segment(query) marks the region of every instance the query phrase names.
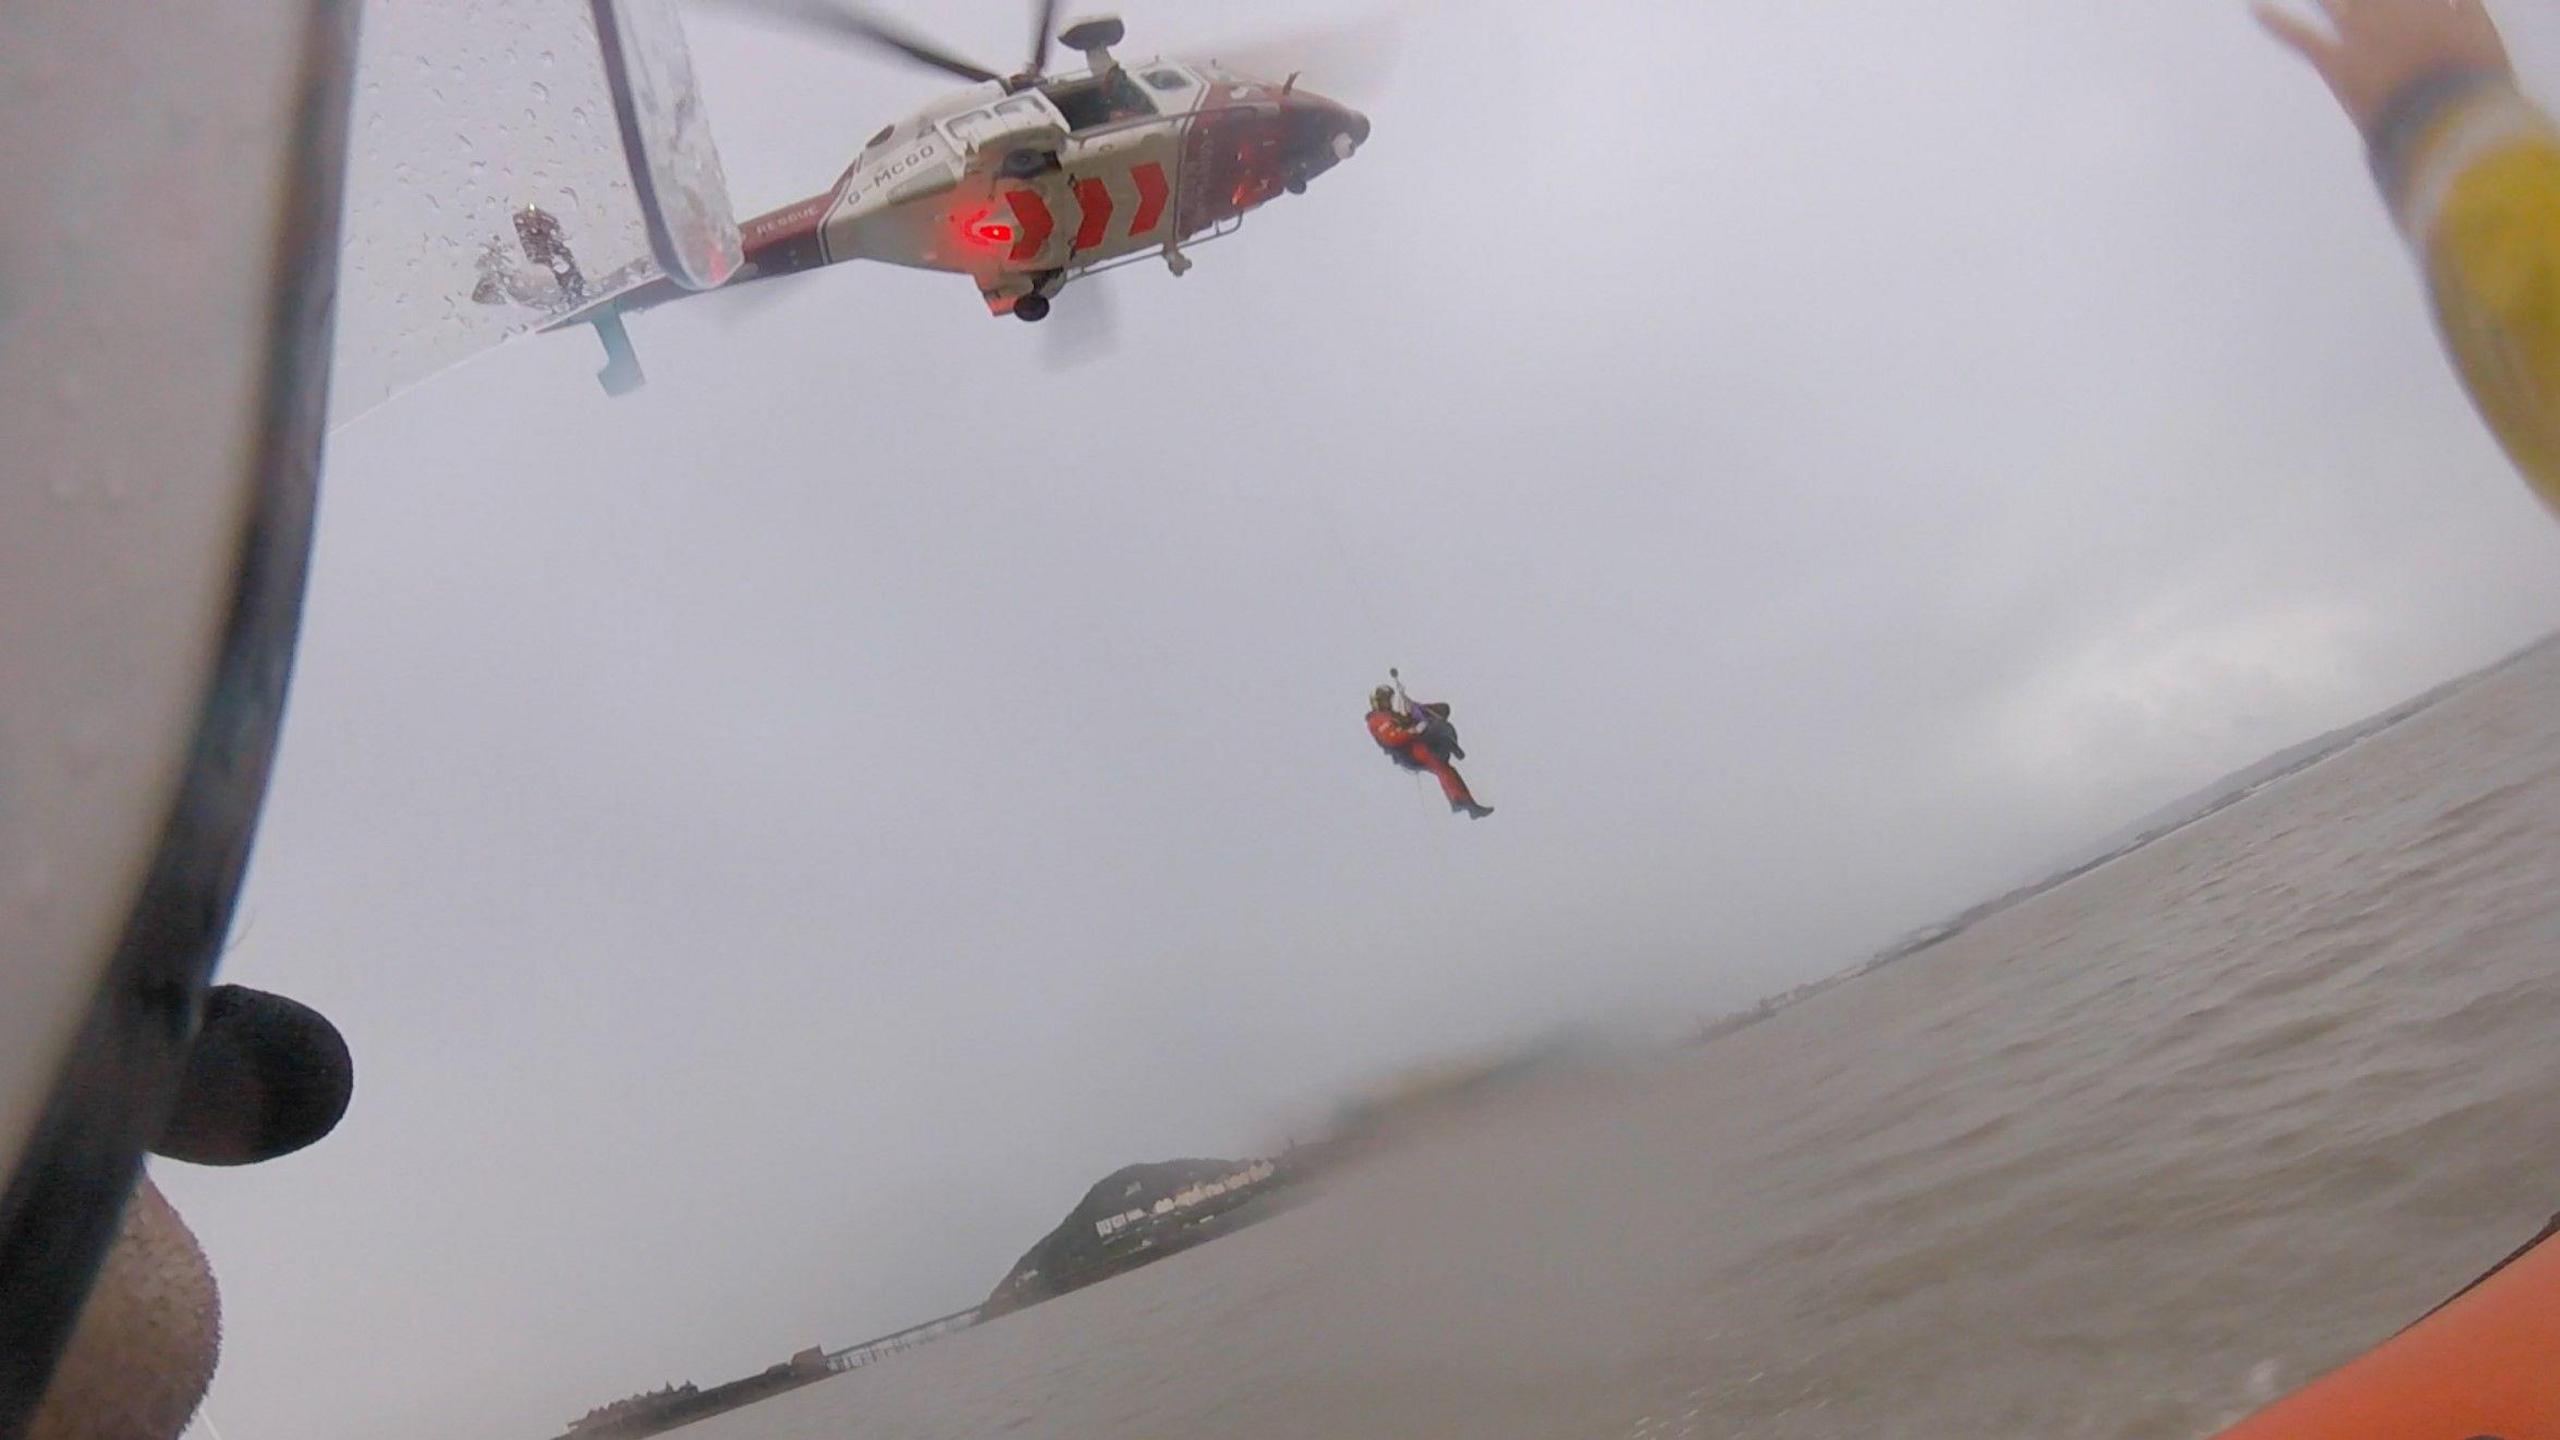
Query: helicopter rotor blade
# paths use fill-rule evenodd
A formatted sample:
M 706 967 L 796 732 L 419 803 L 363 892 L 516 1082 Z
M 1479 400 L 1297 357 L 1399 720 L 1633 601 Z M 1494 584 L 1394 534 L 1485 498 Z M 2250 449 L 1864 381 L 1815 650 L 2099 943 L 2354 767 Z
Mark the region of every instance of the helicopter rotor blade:
M 773 20 L 840 42 L 851 41 L 886 49 L 917 63 L 972 82 L 999 81 L 1003 75 L 957 55 L 924 38 L 844 0 L 716 0 L 732 10 Z
M 1118 349 L 1119 316 L 1113 286 L 1106 277 L 1088 275 L 1065 288 L 1048 317 L 1039 326 L 1040 359 L 1044 368 L 1053 374 L 1079 368 L 1109 356 Z
M 1342 23 L 1260 35 L 1223 46 L 1186 46 L 1184 55 L 1213 62 L 1244 76 L 1276 82 L 1298 74 L 1310 89 L 1334 99 L 1357 103 L 1373 98 L 1385 87 L 1394 70 L 1403 35 L 1419 6 L 1399 3 Z
M 1027 75 L 1037 78 L 1045 74 L 1045 68 L 1051 49 L 1057 14 L 1058 0 L 1037 0 L 1034 16 L 1034 35 Z

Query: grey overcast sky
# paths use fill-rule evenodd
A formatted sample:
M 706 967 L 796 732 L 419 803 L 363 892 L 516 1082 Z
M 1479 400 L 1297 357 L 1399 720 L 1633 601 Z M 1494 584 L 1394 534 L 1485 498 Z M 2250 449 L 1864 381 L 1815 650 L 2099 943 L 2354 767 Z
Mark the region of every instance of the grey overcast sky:
M 228 1354 L 211 1406 L 228 1440 L 547 1436 L 591 1404 L 678 1378 L 710 1382 L 970 1303 L 1104 1171 L 1131 1160 L 1255 1151 L 1350 1087 L 1409 1062 L 1573 1022 L 1686 1021 L 1832 970 L 2221 772 L 2499 655 L 2560 616 L 2560 546 L 2452 384 L 2347 127 L 2235 0 L 1502 4 L 1418 9 L 1364 154 L 1201 254 L 1191 276 L 1115 275 L 1119 350 L 1061 375 L 954 277 L 854 267 L 787 282 L 788 304 L 678 307 L 634 324 L 652 385 L 609 402 L 583 336 L 509 346 L 357 418 L 335 437 L 291 720 L 228 975 L 317 1003 L 347 1031 L 361 1068 L 354 1110 L 325 1145 L 248 1172 L 158 1168 L 224 1280 Z M 746 212 L 821 189 L 874 128 L 935 94 L 935 81 L 699 11 L 689 21 L 732 192 Z M 1454 822 L 1362 736 L 1362 695 L 1390 663 L 1457 708 L 1493 820 Z M 897 13 L 1000 64 L 1022 49 L 1019 6 L 920 2 Z M 1254 28 L 1205 0 L 1126 11 L 1137 53 Z M 2531 75 L 2560 74 L 2560 18 L 2503 8 Z M 1274 27 L 1329 14 L 1312 2 L 1260 8 Z

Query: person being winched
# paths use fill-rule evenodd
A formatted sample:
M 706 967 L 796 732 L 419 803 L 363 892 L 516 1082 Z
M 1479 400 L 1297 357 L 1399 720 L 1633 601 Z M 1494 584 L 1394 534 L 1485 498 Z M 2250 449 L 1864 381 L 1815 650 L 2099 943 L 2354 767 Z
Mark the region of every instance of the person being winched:
M 1478 804 L 1452 762 L 1466 757 L 1449 722 L 1450 707 L 1443 703 L 1402 702 L 1395 688 L 1382 685 L 1373 691 L 1367 719 L 1368 732 L 1385 753 L 1401 768 L 1431 773 L 1439 782 L 1452 810 L 1478 819 L 1494 813 L 1492 807 Z

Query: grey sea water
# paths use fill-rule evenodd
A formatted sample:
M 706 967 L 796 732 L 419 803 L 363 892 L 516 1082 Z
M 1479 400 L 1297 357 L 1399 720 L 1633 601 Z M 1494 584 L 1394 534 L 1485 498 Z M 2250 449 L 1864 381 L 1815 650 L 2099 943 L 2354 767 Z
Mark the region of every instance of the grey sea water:
M 688 1440 L 869 1440 L 873 1437 L 1685 1437 L 2192 1437 L 2390 1334 L 2488 1266 L 2560 1207 L 2560 652 L 2547 647 L 2307 771 L 1925 951 L 1726 1038 L 1633 1069 L 1565 1076 L 1509 1094 L 1340 1176 L 1299 1210 L 1157 1266 L 685 1431 Z

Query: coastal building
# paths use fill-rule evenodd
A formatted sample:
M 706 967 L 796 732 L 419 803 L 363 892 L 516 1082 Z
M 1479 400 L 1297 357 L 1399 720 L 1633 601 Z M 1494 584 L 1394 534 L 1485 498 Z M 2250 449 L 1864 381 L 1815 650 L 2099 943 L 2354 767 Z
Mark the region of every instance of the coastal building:
M 1190 1184 L 1142 1209 L 1133 1209 L 1096 1219 L 1092 1225 L 1098 1236 L 1108 1238 L 1144 1221 L 1164 1218 L 1207 1202 L 1240 1192 L 1271 1179 L 1277 1170 L 1272 1162 L 1265 1160 L 1255 1162 L 1218 1179 Z M 1123 1198 L 1140 1192 L 1141 1183 L 1133 1181 L 1122 1190 Z

